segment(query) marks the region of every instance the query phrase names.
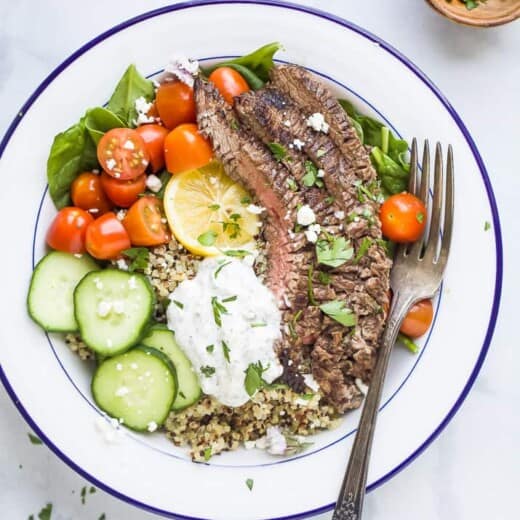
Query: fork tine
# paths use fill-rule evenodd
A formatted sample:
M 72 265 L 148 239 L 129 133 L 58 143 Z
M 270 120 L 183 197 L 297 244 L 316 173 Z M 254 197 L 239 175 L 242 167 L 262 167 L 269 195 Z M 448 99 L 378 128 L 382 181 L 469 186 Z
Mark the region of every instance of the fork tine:
M 422 172 L 420 186 L 417 187 L 414 194 L 422 200 L 428 213 L 429 199 L 430 171 L 430 162 L 429 141 L 425 139 L 423 153 L 422 164 L 421 168 Z M 426 233 L 424 232 L 422 237 L 410 246 L 409 247 L 409 255 L 415 258 L 420 258 L 426 238 Z
M 438 262 L 442 270 L 445 267 L 449 253 L 451 242 L 454 213 L 454 173 L 453 152 L 450 144 L 448 148 L 446 179 L 444 226 L 440 252 Z
M 437 143 L 435 156 L 434 173 L 433 202 L 431 215 L 430 230 L 426 246 L 425 256 L 429 261 L 433 261 L 436 257 L 440 240 L 440 227 L 443 203 L 443 161 L 441 144 Z
M 416 138 L 413 138 L 410 159 L 410 167 L 409 184 L 408 189 L 409 193 L 414 194 L 416 193 L 417 177 L 417 169 L 418 171 L 417 162 L 417 142 Z

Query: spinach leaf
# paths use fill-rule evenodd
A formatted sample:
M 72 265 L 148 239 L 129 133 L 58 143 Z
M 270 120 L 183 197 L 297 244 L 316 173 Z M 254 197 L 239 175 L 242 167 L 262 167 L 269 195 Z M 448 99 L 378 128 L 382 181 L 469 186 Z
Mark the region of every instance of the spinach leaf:
M 122 120 L 108 109 L 101 107 L 95 107 L 87 111 L 85 115 L 85 127 L 94 143 L 97 145 L 104 134 L 106 132 L 111 129 L 116 128 L 124 127 L 125 125 Z
M 246 67 L 237 63 L 228 63 L 227 66 L 235 70 L 241 74 L 244 78 L 252 90 L 258 90 L 262 88 L 266 83 L 256 75 L 253 71 Z
M 137 112 L 135 108 L 135 102 L 138 98 L 144 97 L 148 103 L 154 98 L 154 87 L 152 82 L 143 77 L 137 70 L 133 64 L 128 67 L 115 89 L 108 103 L 107 108 L 124 122 L 124 126 L 135 127 L 134 121 L 137 116 Z
M 71 203 L 70 194 L 70 185 L 79 173 L 84 170 L 91 170 L 97 166 L 96 147 L 85 126 L 85 116 L 80 121 L 55 137 L 51 149 L 47 162 L 47 177 L 50 195 L 57 209 L 61 209 Z
M 392 195 L 406 190 L 408 184 L 409 172 L 408 168 L 405 169 L 402 164 L 395 161 L 388 155 L 382 152 L 381 148 L 375 147 L 371 150 L 371 159 L 381 181 L 381 184 L 385 191 Z

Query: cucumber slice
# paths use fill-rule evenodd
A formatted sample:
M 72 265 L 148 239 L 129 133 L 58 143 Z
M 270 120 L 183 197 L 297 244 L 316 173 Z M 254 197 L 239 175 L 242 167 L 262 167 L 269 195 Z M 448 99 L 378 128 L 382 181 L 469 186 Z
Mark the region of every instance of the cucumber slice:
M 177 396 L 173 404 L 172 409 L 177 411 L 185 408 L 193 404 L 198 401 L 202 393 L 198 377 L 192 366 L 191 362 L 181 349 L 176 342 L 174 333 L 170 330 L 164 327 L 156 326 L 150 332 L 141 342 L 144 345 L 152 347 L 166 354 L 173 364 L 175 366 L 178 384 L 178 391 Z
M 79 281 L 88 273 L 99 269 L 98 265 L 87 255 L 77 257 L 72 254 L 58 251 L 52 251 L 42 258 L 34 269 L 27 298 L 27 307 L 30 317 L 46 331 L 59 332 L 73 332 L 79 330 L 74 314 L 73 292 Z
M 147 279 L 143 275 L 125 272 L 113 269 L 91 272 L 83 278 L 74 291 L 74 297 L 75 315 L 83 341 L 99 355 L 110 356 L 121 353 L 138 343 L 145 332 L 152 315 L 154 302 L 153 290 Z
M 125 426 L 137 431 L 154 431 L 166 420 L 176 395 L 177 385 L 175 375 L 167 358 L 160 352 L 148 347 L 137 347 L 127 352 L 110 358 L 101 363 L 96 370 L 93 377 L 91 387 L 94 400 L 99 407 L 110 416 L 122 421 Z

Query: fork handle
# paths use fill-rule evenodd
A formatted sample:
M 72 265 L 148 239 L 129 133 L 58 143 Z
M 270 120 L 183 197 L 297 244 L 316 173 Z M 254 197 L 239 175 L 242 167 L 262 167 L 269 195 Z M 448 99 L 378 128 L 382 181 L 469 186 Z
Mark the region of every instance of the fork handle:
M 371 448 L 384 381 L 392 348 L 396 340 L 400 326 L 408 310 L 413 302 L 410 296 L 397 293 L 393 299 L 378 355 L 377 361 L 367 395 L 345 475 L 333 515 L 332 520 L 361 520 Z

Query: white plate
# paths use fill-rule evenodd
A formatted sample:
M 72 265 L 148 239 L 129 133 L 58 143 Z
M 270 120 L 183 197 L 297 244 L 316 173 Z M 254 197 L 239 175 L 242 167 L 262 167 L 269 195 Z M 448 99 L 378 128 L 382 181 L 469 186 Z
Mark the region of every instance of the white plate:
M 418 357 L 400 348 L 394 350 L 380 414 L 368 480 L 371 490 L 407 465 L 435 438 L 459 407 L 473 383 L 489 346 L 499 304 L 502 273 L 502 254 L 499 221 L 492 190 L 481 159 L 465 127 L 444 97 L 414 65 L 383 41 L 344 20 L 300 6 L 270 2 L 223 2 L 188 3 L 164 8 L 123 23 L 91 41 L 60 65 L 42 84 L 23 107 L 0 145 L 0 176 L 6 180 L 0 193 L 0 220 L 3 224 L 1 315 L 1 380 L 27 422 L 56 454 L 95 485 L 135 505 L 170 517 L 232 520 L 303 517 L 332 508 L 341 481 L 360 411 L 349 414 L 338 429 L 317 435 L 309 452 L 289 460 L 272 459 L 262 453 L 244 450 L 213 458 L 208 465 L 190 463 L 185 451 L 174 447 L 161 435 L 140 435 L 128 432 L 121 443 L 110 447 L 93 427 L 99 414 L 89 394 L 90 370 L 72 354 L 58 337 L 47 337 L 26 317 L 25 298 L 33 264 L 44 252 L 44 232 L 55 210 L 46 194 L 45 175 L 46 158 L 54 135 L 76 121 L 86 108 L 104 103 L 127 65 L 133 62 L 145 75 L 159 72 L 172 50 L 201 59 L 242 54 L 270 41 L 281 40 L 287 50 L 279 57 L 314 69 L 333 85 L 337 93 L 354 101 L 361 109 L 382 119 L 399 135 L 453 144 L 456 163 L 456 218 L 451 257 L 442 291 L 438 299 L 435 323 Z M 255 483 L 250 492 L 244 482 L 251 477 Z M 484 232 L 484 221 L 492 221 L 492 230 Z

